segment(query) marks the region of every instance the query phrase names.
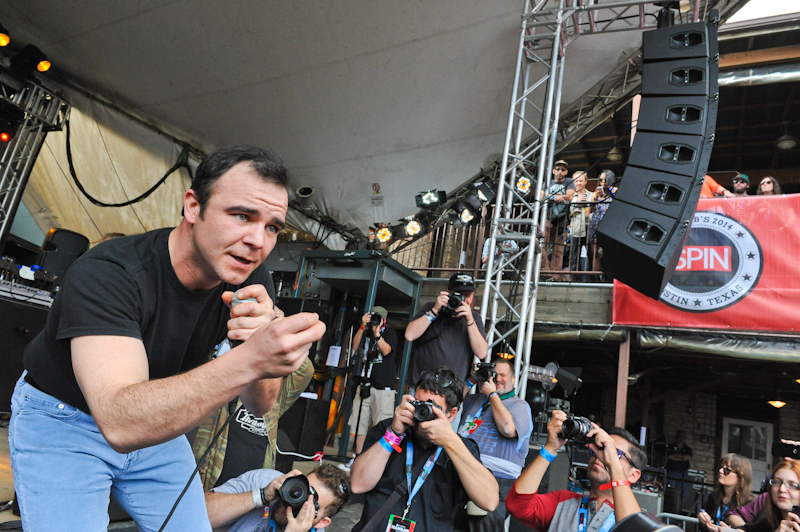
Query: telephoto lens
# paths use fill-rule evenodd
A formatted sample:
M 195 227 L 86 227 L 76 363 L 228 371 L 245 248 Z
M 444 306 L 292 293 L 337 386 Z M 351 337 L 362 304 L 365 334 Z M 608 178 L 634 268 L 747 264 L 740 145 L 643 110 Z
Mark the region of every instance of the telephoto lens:
M 594 443 L 594 438 L 587 437 L 587 434 L 592 430 L 591 421 L 585 417 L 573 416 L 565 420 L 562 425 L 562 433 L 565 438 L 578 443 Z

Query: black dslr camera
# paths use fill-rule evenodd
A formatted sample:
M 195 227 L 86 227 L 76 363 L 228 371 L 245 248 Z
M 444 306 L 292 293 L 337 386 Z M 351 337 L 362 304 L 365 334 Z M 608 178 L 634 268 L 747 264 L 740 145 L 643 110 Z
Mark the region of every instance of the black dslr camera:
M 417 400 L 409 402 L 414 406 L 414 418 L 417 423 L 433 420 L 437 417 L 432 408 L 439 408 L 432 400 L 424 401 Z
M 577 443 L 582 443 L 586 444 L 590 443 L 594 443 L 594 438 L 587 437 L 587 435 L 592 429 L 590 420 L 584 417 L 572 416 L 566 419 L 562 425 L 562 436 L 567 439 Z
M 449 295 L 447 306 L 446 305 L 445 309 L 447 313 L 454 314 L 456 311 L 466 299 L 466 296 L 459 292 L 454 292 Z
M 299 475 L 285 480 L 283 484 L 279 489 L 277 493 L 279 499 L 292 509 L 293 514 L 296 518 L 303 505 L 308 499 L 311 494 L 314 498 L 315 514 L 319 511 L 318 495 L 310 486 L 308 479 L 305 475 Z
M 382 324 L 383 319 L 381 315 L 377 313 L 372 313 L 371 315 L 370 322 L 370 326 L 378 326 Z
M 497 375 L 495 368 L 495 363 L 479 363 L 475 372 L 474 377 L 477 384 L 481 385 L 491 379 L 496 379 Z

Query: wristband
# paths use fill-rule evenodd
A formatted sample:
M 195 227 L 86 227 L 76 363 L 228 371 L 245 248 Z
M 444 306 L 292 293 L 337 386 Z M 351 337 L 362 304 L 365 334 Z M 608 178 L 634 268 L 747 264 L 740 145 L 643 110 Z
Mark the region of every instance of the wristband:
M 252 490 L 252 494 L 253 502 L 255 508 L 264 508 L 262 493 L 261 489 L 256 489 Z
M 472 377 L 469 377 L 466 382 L 467 385 L 469 389 L 473 388 L 476 384 L 476 382 L 472 380 Z
M 401 452 L 399 445 L 402 441 L 404 437 L 397 434 L 390 428 L 386 432 L 383 437 L 393 448 L 399 452 Z
M 365 326 L 363 325 L 362 325 L 359 330 L 365 330 Z
M 627 480 L 619 480 L 617 481 L 613 481 L 609 483 L 599 486 L 599 490 L 603 491 L 614 487 L 629 486 L 630 486 L 630 482 Z
M 431 323 L 436 319 L 434 315 L 431 313 L 426 313 L 426 315 Z
M 490 399 L 494 396 L 495 396 L 499 395 L 497 391 L 494 391 L 490 393 L 488 397 Z
M 384 438 L 382 437 L 379 441 L 380 445 L 387 451 L 391 453 L 395 450 L 391 444 Z
M 544 446 L 542 446 L 539 452 L 540 456 L 541 456 L 549 462 L 552 462 L 556 459 L 557 455 L 550 453 Z
M 468 328 L 469 327 L 475 324 L 475 321 L 471 322 L 473 323 L 467 323 Z
M 380 336 L 376 338 L 375 341 L 376 343 L 382 339 L 382 336 Z

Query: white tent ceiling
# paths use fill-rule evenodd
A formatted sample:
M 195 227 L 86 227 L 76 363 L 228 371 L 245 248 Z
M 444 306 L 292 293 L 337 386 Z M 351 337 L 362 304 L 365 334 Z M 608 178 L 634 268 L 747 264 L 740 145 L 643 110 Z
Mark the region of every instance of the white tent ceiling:
M 519 0 L 340 1 L 336 2 L 293 1 L 83 0 L 56 2 L 45 0 L 15 0 L 2 3 L 0 21 L 11 33 L 13 45 L 35 44 L 51 58 L 55 75 L 67 79 L 207 150 L 226 144 L 246 143 L 271 147 L 282 156 L 292 172 L 294 186 L 314 185 L 333 219 L 363 228 L 377 221 L 391 222 L 414 212 L 414 194 L 428 188 L 453 189 L 502 152 L 523 3 Z M 563 105 L 572 102 L 617 64 L 622 54 L 640 46 L 639 31 L 580 38 L 568 48 Z M 373 184 L 379 183 L 384 207 L 372 206 Z M 160 172 L 141 181 L 153 184 L 164 172 Z

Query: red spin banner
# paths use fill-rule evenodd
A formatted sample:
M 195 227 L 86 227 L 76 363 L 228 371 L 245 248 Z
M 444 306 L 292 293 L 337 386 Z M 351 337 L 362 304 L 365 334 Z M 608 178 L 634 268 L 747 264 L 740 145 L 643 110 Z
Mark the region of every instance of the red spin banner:
M 731 199 L 700 199 L 691 228 L 674 273 L 657 302 L 619 282 L 614 282 L 613 323 L 622 325 L 649 326 L 697 327 L 733 330 L 794 331 L 800 327 L 800 244 L 800 195 L 754 196 Z

